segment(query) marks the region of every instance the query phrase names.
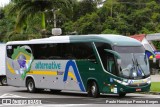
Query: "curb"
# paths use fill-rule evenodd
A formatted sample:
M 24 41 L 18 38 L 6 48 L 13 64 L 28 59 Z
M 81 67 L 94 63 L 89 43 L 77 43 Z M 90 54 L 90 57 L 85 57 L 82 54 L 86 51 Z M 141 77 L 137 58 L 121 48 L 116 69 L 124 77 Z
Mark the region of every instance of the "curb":
M 150 94 L 156 95 L 160 95 L 160 92 L 147 92 Z
M 145 94 L 156 95 L 160 95 L 160 92 L 141 92 L 138 94 Z

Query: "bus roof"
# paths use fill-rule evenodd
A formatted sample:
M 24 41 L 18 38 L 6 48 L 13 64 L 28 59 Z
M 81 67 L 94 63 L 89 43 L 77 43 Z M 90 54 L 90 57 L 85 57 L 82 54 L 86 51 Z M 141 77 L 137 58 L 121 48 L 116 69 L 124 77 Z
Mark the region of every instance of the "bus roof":
M 74 35 L 60 36 L 53 36 L 48 38 L 36 39 L 29 40 L 23 41 L 12 41 L 7 43 L 7 45 L 22 44 L 33 44 L 37 43 L 35 44 L 51 43 L 66 43 L 83 42 L 99 42 L 108 43 L 112 45 L 123 46 L 142 46 L 142 45 L 139 41 L 132 38 L 120 35 L 108 34 L 94 34 L 90 35 L 76 35 L 78 36 Z

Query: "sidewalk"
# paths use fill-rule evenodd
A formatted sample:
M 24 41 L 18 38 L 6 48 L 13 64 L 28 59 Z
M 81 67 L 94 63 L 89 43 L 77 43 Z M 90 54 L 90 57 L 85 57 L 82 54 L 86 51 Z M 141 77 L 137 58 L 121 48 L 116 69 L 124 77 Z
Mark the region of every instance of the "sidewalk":
M 151 75 L 151 82 L 160 82 L 160 75 Z

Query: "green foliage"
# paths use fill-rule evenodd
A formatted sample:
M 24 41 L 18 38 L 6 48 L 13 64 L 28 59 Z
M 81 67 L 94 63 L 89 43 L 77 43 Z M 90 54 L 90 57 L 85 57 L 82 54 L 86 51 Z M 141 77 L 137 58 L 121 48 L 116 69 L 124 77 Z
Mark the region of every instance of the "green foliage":
M 95 13 L 91 13 L 93 14 L 87 14 L 79 19 L 74 23 L 74 27 L 76 31 L 80 34 L 96 34 L 101 33 L 102 26 L 99 21 L 100 21 L 99 18 L 99 16 Z
M 39 38 L 46 35 L 48 32 L 47 28 L 52 28 L 49 26 L 46 27 L 46 22 L 47 22 L 46 18 L 48 18 L 46 11 L 47 10 L 49 11 L 64 8 L 68 11 L 70 10 L 70 7 L 73 1 L 74 0 L 11 0 L 11 3 L 2 9 L 4 10 L 0 12 L 1 16 L 3 15 L 0 20 L 0 37 L 1 41 L 18 40 L 18 37 L 20 40 L 24 39 Z M 51 13 L 53 17 L 53 15 L 52 11 Z M 7 38 L 7 39 L 5 38 L 6 36 Z M 4 16 L 5 14 L 5 18 Z M 40 35 L 41 33 L 41 37 Z M 53 26 L 52 27 L 53 29 Z M 50 32 L 49 33 L 50 35 Z M 33 36 L 30 36 L 31 35 Z M 13 36 L 15 37 L 12 37 Z
M 54 25 L 54 17 L 52 9 L 58 10 L 55 12 L 56 16 L 57 27 L 62 28 L 64 34 L 92 34 L 103 33 L 107 34 L 110 33 L 126 35 L 142 34 L 143 33 L 147 34 L 154 33 L 160 33 L 160 5 L 159 7 L 160 1 L 158 0 L 107 0 L 104 2 L 102 7 L 97 8 L 98 4 L 103 0 L 11 0 L 11 3 L 5 7 L 0 9 L 0 41 L 19 40 L 26 39 L 41 38 L 43 32 L 45 36 L 47 35 L 51 35 L 51 30 Z M 160 46 L 158 42 L 155 42 L 156 46 L 160 49 Z
M 44 12 L 48 9 L 52 9 L 54 5 L 54 9 L 58 8 L 60 6 L 68 6 L 66 2 L 68 1 L 64 0 L 12 0 L 14 3 L 13 7 L 10 10 L 10 15 L 12 15 L 15 13 L 13 12 L 18 12 L 17 16 L 16 31 L 16 32 L 20 32 L 23 27 L 23 25 L 26 25 L 28 20 L 32 19 L 34 16 L 40 13 L 41 13 L 42 17 L 41 15 L 42 20 L 41 21 L 43 30 L 44 29 L 46 29 L 45 20 L 45 14 Z
M 82 0 L 78 2 L 76 2 L 76 0 L 75 1 L 75 3 L 72 8 L 73 8 L 73 11 L 72 16 L 71 18 L 70 16 L 71 20 L 75 21 L 79 19 L 81 17 L 86 16 L 84 15 L 89 14 L 96 11 L 97 10 L 95 1 L 93 0 Z
M 106 29 L 101 33 L 104 34 L 119 34 L 115 31 L 117 30 Z
M 73 25 L 75 24 L 71 21 L 67 21 L 69 22 L 64 23 L 62 27 L 63 32 L 66 32 L 66 34 L 72 34 L 73 30 Z
M 160 82 L 152 82 L 151 85 L 151 91 L 154 92 L 160 92 L 160 88 L 159 85 L 160 87 Z
M 159 50 L 160 50 L 160 45 L 159 41 L 153 41 L 153 43 L 156 49 Z
M 7 15 L 9 11 L 9 8 L 13 5 L 11 4 L 8 5 L 1 9 L 0 10 L 3 14 L 3 18 L 0 19 L 0 42 L 2 42 L 6 41 L 7 37 L 7 36 L 11 31 L 12 33 L 12 31 L 14 28 L 15 23 L 15 19 L 16 17 L 15 16 L 11 17 L 7 17 L 9 16 Z

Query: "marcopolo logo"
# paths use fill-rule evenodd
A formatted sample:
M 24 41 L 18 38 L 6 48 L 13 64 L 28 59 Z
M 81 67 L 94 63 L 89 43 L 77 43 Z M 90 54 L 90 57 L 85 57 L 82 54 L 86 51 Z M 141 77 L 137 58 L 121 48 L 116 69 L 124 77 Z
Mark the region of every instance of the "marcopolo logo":
M 38 61 L 40 62 L 35 63 L 35 68 L 40 70 L 43 69 L 59 69 L 57 70 L 61 69 L 61 64 L 59 63 L 54 62 L 56 61 L 48 62 L 44 62 Z

